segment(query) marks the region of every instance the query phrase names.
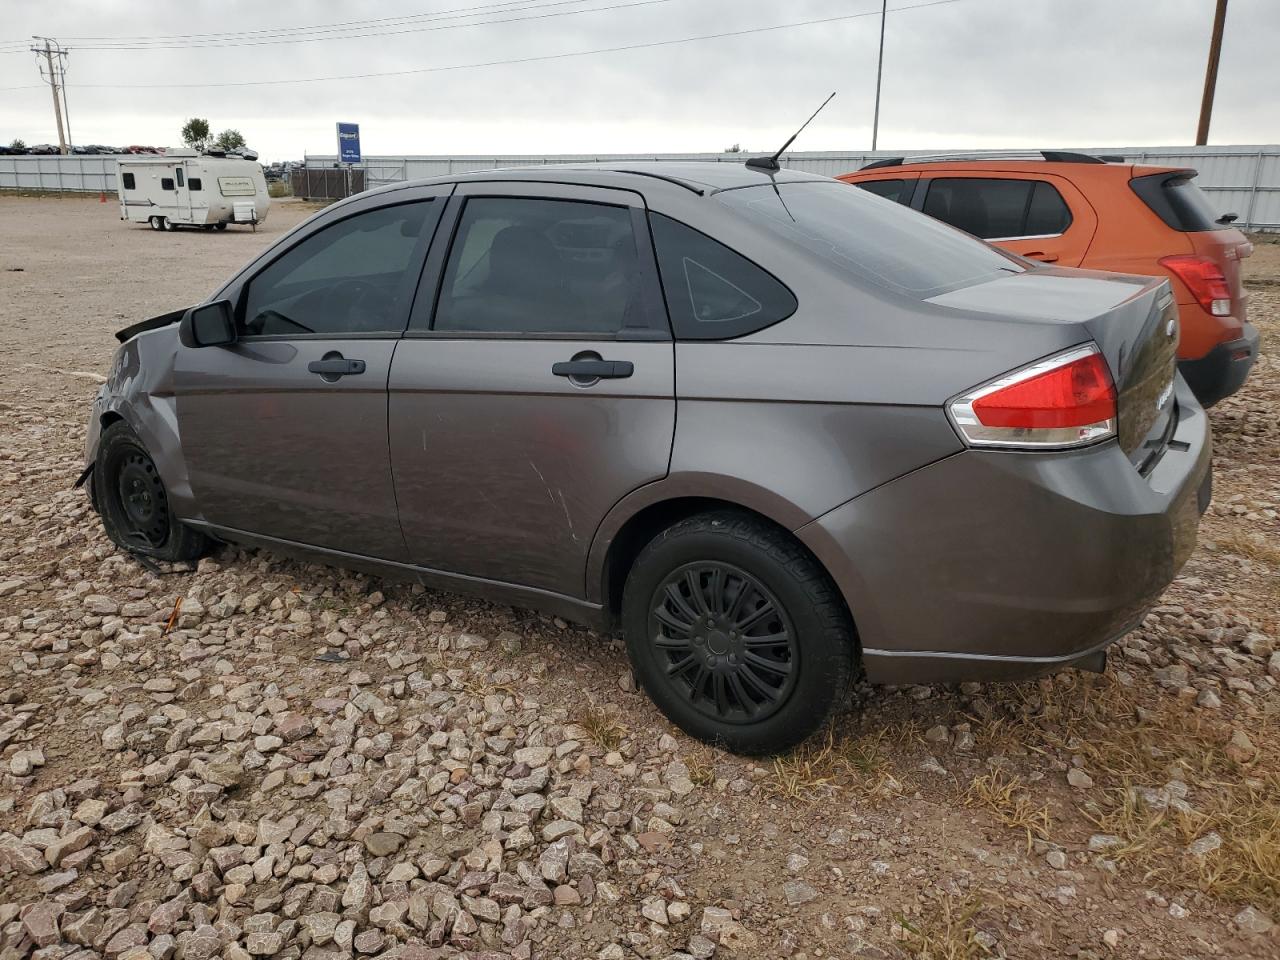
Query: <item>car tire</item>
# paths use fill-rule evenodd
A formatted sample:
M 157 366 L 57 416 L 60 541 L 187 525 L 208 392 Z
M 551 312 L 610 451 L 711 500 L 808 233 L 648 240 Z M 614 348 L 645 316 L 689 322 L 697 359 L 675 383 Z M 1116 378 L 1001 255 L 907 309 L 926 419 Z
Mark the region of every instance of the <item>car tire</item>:
M 793 747 L 822 727 L 849 695 L 856 659 L 856 639 L 852 622 L 834 583 L 814 558 L 786 532 L 738 511 L 698 514 L 663 531 L 642 550 L 628 574 L 622 601 L 622 624 L 630 659 L 640 684 L 667 717 L 693 737 L 746 755 L 768 755 Z
M 94 470 L 94 494 L 106 534 L 116 545 L 129 552 L 171 562 L 194 560 L 206 553 L 212 544 L 209 538 L 179 521 L 173 514 L 163 482 L 147 449 L 125 421 L 117 421 L 107 427 L 101 435 Z

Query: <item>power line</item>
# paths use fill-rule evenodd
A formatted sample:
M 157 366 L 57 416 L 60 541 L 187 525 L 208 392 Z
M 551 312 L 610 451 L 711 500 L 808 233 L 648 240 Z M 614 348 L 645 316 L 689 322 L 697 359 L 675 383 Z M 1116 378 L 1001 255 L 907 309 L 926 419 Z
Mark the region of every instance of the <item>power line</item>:
M 273 86 L 351 80 L 374 79 L 550 61 L 662 47 L 729 38 L 845 21 L 879 15 L 879 9 L 872 11 L 679 38 L 562 53 L 385 72 L 271 80 L 214 82 L 210 83 L 181 83 L 165 82 L 141 84 L 76 84 L 77 89 L 175 89 Z M 896 8 L 892 12 L 902 12 L 957 3 L 963 0 L 930 0 Z
M 233 38 L 267 34 L 272 35 L 284 35 L 290 33 L 310 33 L 325 30 L 359 29 L 380 24 L 442 18 L 449 16 L 477 16 L 491 13 L 506 12 L 498 8 L 518 7 L 524 4 L 529 4 L 531 0 L 502 0 L 467 6 L 388 17 L 286 27 L 263 28 L 254 30 L 171 35 L 107 36 L 68 37 L 67 40 L 86 41 L 125 41 Z M 588 2 L 588 0 L 555 0 L 555 2 L 538 2 L 533 6 L 555 6 Z
M 386 23 L 366 33 L 351 33 L 352 27 L 340 26 L 308 28 L 295 35 L 280 35 L 252 39 L 253 34 L 268 34 L 276 31 L 252 31 L 241 34 L 211 35 L 192 35 L 188 38 L 175 37 L 172 43 L 151 42 L 169 38 L 102 38 L 102 42 L 94 42 L 92 37 L 76 44 L 76 50 L 108 50 L 132 51 L 217 48 L 271 45 L 383 37 L 554 18 L 673 2 L 673 0 L 632 0 L 628 2 L 586 9 L 565 10 L 521 16 L 433 26 L 409 26 Z M 550 8 L 584 3 L 590 0 L 557 0 L 533 2 L 526 0 L 511 0 L 502 4 L 487 4 L 486 7 L 505 6 L 506 10 L 490 9 L 477 12 L 440 11 L 435 13 L 414 15 L 412 22 L 435 22 Z M 474 11 L 480 8 L 456 8 L 462 11 Z M 367 21 L 371 26 L 382 21 Z M 312 37 L 308 33 L 323 34 Z M 383 18 L 388 20 L 409 18 Z

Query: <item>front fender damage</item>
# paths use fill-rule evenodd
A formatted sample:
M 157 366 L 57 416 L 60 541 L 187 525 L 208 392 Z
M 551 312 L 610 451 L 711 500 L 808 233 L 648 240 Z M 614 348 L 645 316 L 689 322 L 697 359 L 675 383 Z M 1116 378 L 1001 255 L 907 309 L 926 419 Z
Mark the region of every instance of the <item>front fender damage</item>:
M 175 515 L 183 519 L 198 519 L 185 461 L 182 455 L 174 383 L 174 367 L 178 346 L 178 330 L 173 320 L 130 335 L 117 350 L 107 379 L 94 402 L 86 437 L 85 468 L 77 487 L 92 476 L 102 431 L 113 422 L 123 419 L 143 442 L 162 478 Z M 167 314 L 123 330 L 120 335 L 175 315 Z

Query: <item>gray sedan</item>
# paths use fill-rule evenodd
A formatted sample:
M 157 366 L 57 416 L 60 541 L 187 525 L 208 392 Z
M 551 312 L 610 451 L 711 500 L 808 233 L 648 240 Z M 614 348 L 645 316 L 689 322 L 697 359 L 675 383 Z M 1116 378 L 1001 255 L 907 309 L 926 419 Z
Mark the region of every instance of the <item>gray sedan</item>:
M 1000 251 L 899 205 L 825 178 L 732 163 L 634 164 L 496 171 L 396 185 L 332 205 L 275 243 L 202 304 L 129 327 L 90 415 L 84 476 L 107 533 L 124 551 L 165 560 L 194 559 L 218 540 L 254 545 L 545 610 L 624 635 L 637 676 L 658 707 L 690 734 L 748 754 L 780 751 L 813 733 L 842 701 L 855 674 L 883 683 L 1014 678 L 1072 665 L 1101 670 L 1107 646 L 1135 624 L 1187 559 L 1210 488 L 1207 417 L 1176 372 L 1177 310 L 1166 280 L 1046 268 Z

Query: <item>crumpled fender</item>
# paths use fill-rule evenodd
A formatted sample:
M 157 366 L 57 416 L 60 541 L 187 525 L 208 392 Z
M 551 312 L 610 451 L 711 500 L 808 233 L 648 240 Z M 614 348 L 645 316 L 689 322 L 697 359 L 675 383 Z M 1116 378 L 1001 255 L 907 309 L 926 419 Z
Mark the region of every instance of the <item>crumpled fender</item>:
M 186 463 L 182 455 L 177 415 L 173 371 L 178 341 L 178 328 L 172 320 L 156 324 L 164 317 L 158 317 L 120 332 L 143 330 L 131 334 L 116 351 L 107 381 L 100 389 L 94 402 L 88 426 L 85 449 L 86 466 L 95 462 L 103 426 L 122 418 L 142 440 L 160 473 L 175 515 L 184 519 L 201 519 L 192 494 Z

